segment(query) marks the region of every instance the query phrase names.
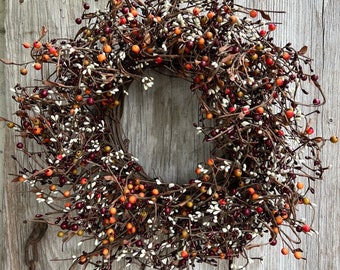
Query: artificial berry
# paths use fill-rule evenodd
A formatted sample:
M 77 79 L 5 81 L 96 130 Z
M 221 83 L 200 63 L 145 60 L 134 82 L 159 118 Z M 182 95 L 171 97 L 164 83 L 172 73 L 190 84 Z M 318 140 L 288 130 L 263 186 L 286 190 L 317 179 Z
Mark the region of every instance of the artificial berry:
M 319 75 L 313 74 L 311 77 L 312 81 L 317 81 L 319 77 L 317 76 Z
M 337 143 L 338 141 L 338 137 L 333 135 L 333 136 L 330 137 L 330 141 L 333 143 Z
M 268 26 L 268 30 L 271 31 L 277 30 L 276 29 L 276 24 L 272 23 L 271 22 Z
M 302 231 L 306 232 L 304 233 L 310 232 L 311 229 L 309 225 L 305 224 L 302 226 Z
M 262 37 L 266 36 L 267 33 L 266 30 L 262 29 L 259 31 L 259 35 Z
M 255 10 L 251 10 L 249 13 L 250 17 L 255 18 L 258 16 L 258 12 Z
M 81 24 L 82 23 L 82 19 L 80 18 L 76 18 L 75 20 L 76 24 Z

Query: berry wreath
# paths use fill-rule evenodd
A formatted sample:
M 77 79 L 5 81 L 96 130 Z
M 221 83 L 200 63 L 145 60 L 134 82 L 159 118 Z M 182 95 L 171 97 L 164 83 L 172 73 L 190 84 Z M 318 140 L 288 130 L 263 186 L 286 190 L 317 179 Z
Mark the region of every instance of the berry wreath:
M 61 231 L 57 234 L 65 240 L 77 234 L 95 242 L 95 247 L 80 254 L 70 267 L 78 264 L 91 265 L 96 269 L 111 269 L 112 261 L 123 259 L 128 263 L 134 263 L 159 269 L 184 268 L 197 262 L 204 262 L 216 265 L 218 259 L 232 260 L 241 256 L 246 258 L 246 265 L 251 261 L 246 251 L 260 245 L 255 239 L 269 235 L 264 244 L 274 245 L 280 240 L 284 255 L 290 251 L 299 259 L 303 257 L 298 232 L 313 232 L 312 226 L 297 218 L 295 209 L 300 202 L 314 209 L 306 194 L 315 192 L 311 183 L 321 178 L 325 170 L 320 161 L 320 151 L 325 141 L 337 142 L 337 136 L 326 139 L 316 136 L 308 118 L 311 113 L 302 113 L 301 108 L 321 106 L 325 100 L 317 76 L 310 67 L 311 60 L 305 56 L 306 47 L 296 51 L 290 44 L 280 47 L 274 44 L 271 32 L 277 28 L 266 12 L 239 6 L 230 1 L 159 1 L 109 0 L 105 10 L 92 12 L 88 4 L 84 4 L 84 13 L 75 22 L 80 25 L 86 22 L 73 39 L 52 39 L 47 42 L 42 41 L 46 32 L 44 27 L 40 38 L 32 44 L 24 43 L 24 47 L 31 49 L 32 62 L 22 64 L 20 72 L 24 75 L 28 74 L 27 65 L 33 64 L 34 69 L 43 71 L 38 85 L 32 86 L 15 85 L 13 98 L 18 104 L 18 123 L 2 118 L 20 137 L 17 147 L 35 165 L 34 169 L 22 167 L 13 181 L 29 183 L 38 200 L 47 204 L 53 210 L 43 215 L 37 214 L 33 221 L 59 226 Z M 213 147 L 209 159 L 198 164 L 195 177 L 186 184 L 167 183 L 146 174 L 136 158 L 128 151 L 120 124 L 124 102 L 130 83 L 140 79 L 145 89 L 152 87 L 153 78 L 144 75 L 144 70 L 160 67 L 169 70 L 171 74 L 189 80 L 191 84 L 190 90 L 199 100 L 200 121 L 195 127 Z M 310 104 L 303 104 L 298 99 L 300 94 L 308 94 L 302 87 L 306 82 L 315 87 Z M 40 146 L 42 150 L 38 152 L 31 150 L 29 142 Z M 291 232 L 298 240 L 290 238 Z M 310 71 L 304 72 L 306 65 Z

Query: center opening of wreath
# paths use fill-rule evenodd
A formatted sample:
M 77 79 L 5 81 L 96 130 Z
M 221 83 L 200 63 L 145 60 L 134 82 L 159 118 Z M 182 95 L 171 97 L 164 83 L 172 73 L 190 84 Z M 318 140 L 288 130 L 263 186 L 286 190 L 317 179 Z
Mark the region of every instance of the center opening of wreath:
M 122 120 L 122 127 L 125 135 L 129 142 L 129 152 L 139 160 L 139 164 L 143 166 L 144 171 L 151 177 L 158 178 L 166 182 L 173 182 L 182 184 L 187 182 L 194 177 L 194 170 L 199 162 L 205 161 L 209 156 L 211 144 L 202 142 L 204 138 L 202 134 L 197 134 L 197 131 L 193 124 L 198 123 L 199 117 L 199 111 L 198 98 L 190 89 L 190 83 L 184 79 L 151 70 L 148 70 L 144 76 L 152 77 L 154 83 L 152 87 L 145 90 L 142 83 L 138 81 L 133 82 L 128 91 L 128 95 L 125 99 Z

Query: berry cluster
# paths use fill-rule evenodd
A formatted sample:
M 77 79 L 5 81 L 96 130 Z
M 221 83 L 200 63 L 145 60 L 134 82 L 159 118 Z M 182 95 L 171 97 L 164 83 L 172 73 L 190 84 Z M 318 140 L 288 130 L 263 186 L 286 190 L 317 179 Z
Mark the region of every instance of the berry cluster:
M 19 104 L 16 114 L 20 119 L 18 124 L 4 118 L 9 127 L 17 131 L 21 140 L 16 147 L 30 159 L 30 167 L 22 168 L 14 180 L 29 183 L 38 200 L 47 204 L 54 211 L 36 215 L 36 220 L 61 227 L 58 236 L 68 238 L 77 235 L 95 243 L 93 250 L 84 250 L 73 264 L 93 265 L 97 269 L 111 269 L 112 261 L 123 259 L 128 263 L 135 263 L 160 269 L 185 268 L 197 262 L 205 262 L 215 265 L 217 259 L 233 259 L 242 255 L 250 262 L 246 250 L 258 246 L 255 239 L 262 238 L 270 245 L 280 244 L 284 255 L 290 251 L 299 259 L 303 257 L 301 250 L 290 237 L 289 230 L 299 239 L 299 233 L 313 233 L 312 227 L 296 214 L 299 204 L 314 209 L 307 193 L 314 193 L 313 182 L 321 179 L 325 169 L 321 164 L 320 151 L 325 141 L 337 142 L 337 136 L 326 139 L 315 135 L 309 116 L 324 102 L 324 96 L 316 76 L 310 66 L 311 60 L 305 56 L 306 47 L 296 51 L 289 43 L 282 47 L 275 45 L 271 34 L 277 27 L 264 11 L 247 9 L 230 1 L 159 1 L 109 0 L 105 11 L 92 11 L 89 5 L 85 3 L 82 17 L 76 19 L 76 23 L 82 25 L 74 39 L 54 39 L 43 41 L 45 33 L 32 44 L 24 43 L 24 47 L 31 50 L 33 69 L 42 71 L 41 83 L 34 86 L 15 85 L 13 98 Z M 210 158 L 198 164 L 193 178 L 186 184 L 167 183 L 146 174 L 136 158 L 129 152 L 120 124 L 124 99 L 133 80 L 141 80 L 145 90 L 153 86 L 153 78 L 144 75 L 145 68 L 166 68 L 174 75 L 191 81 L 190 91 L 199 99 L 200 122 L 193 124 L 206 142 L 213 145 Z M 305 104 L 298 100 L 302 96 L 311 97 L 310 103 Z M 26 76 L 29 71 L 27 62 L 19 71 Z M 41 147 L 38 152 L 30 149 L 29 141 Z

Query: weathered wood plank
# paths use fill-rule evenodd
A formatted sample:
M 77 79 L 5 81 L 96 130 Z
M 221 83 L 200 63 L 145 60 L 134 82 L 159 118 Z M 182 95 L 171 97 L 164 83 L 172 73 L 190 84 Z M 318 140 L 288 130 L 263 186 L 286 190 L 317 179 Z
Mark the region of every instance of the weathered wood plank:
M 194 176 L 194 169 L 198 162 L 206 160 L 209 156 L 208 143 L 202 144 L 202 136 L 198 136 L 193 124 L 198 122 L 198 99 L 190 90 L 190 84 L 183 79 L 174 78 L 158 73 L 154 71 L 147 75 L 155 78 L 155 84 L 153 88 L 146 91 L 142 89 L 141 83 L 135 82 L 131 87 L 124 107 L 123 122 L 123 128 L 126 132 L 127 138 L 131 138 L 130 147 L 130 151 L 139 158 L 146 171 L 153 177 L 159 177 L 165 181 L 169 182 L 186 183 Z
M 146 170 L 151 174 L 170 181 L 185 182 L 191 177 L 192 169 L 198 161 L 206 159 L 208 152 L 202 146 L 200 137 L 196 135 L 191 123 L 197 120 L 197 105 L 194 98 L 188 89 L 188 85 L 181 80 L 158 76 L 152 73 L 156 78 L 155 88 L 144 91 L 137 82 L 131 87 L 124 114 L 124 128 L 127 138 L 131 139 L 130 148 L 132 153 L 139 157 Z M 336 109 L 340 103 L 336 89 L 340 72 L 340 57 L 337 39 L 340 35 L 340 26 L 335 20 L 340 9 L 340 2 L 336 0 L 287 1 L 252 1 L 240 0 L 235 2 L 250 6 L 257 5 L 268 10 L 286 10 L 287 14 L 271 14 L 274 21 L 283 22 L 274 34 L 277 42 L 283 44 L 291 41 L 296 49 L 306 44 L 309 48 L 308 55 L 315 59 L 314 65 L 329 101 L 322 110 L 322 116 L 313 122 L 318 134 L 328 137 L 333 134 L 340 134 L 338 122 L 340 111 Z M 254 251 L 254 256 L 264 254 L 264 265 L 256 262 L 248 269 L 270 269 L 277 270 L 290 269 L 295 270 L 340 269 L 340 236 L 337 232 L 340 213 L 339 159 L 337 155 L 339 145 L 332 146 L 327 145 L 323 154 L 325 164 L 333 164 L 333 169 L 327 172 L 323 183 L 317 183 L 316 194 L 311 199 L 317 203 L 314 224 L 319 232 L 319 237 L 303 237 L 303 248 L 307 261 L 296 261 L 291 255 L 287 259 L 279 254 L 280 244 L 276 247 L 268 247 Z M 27 56 L 19 44 L 24 41 L 31 41 L 38 37 L 41 25 L 46 25 L 49 30 L 48 36 L 73 36 L 74 28 L 73 22 L 81 8 L 81 1 L 64 0 L 53 3 L 48 0 L 26 0 L 20 6 L 19 1 L 9 0 L 0 0 L 1 11 L 6 10 L 6 16 L 0 15 L 0 35 L 5 28 L 5 38 L 0 37 L 0 50 L 4 57 L 18 61 Z M 17 171 L 17 166 L 9 157 L 14 152 L 16 141 L 8 130 L 1 127 L 0 146 L 0 169 L 1 173 L 0 186 L 1 199 L 0 234 L 3 240 L 0 245 L 0 269 L 28 269 L 24 263 L 24 243 L 32 228 L 32 224 L 24 222 L 35 213 L 43 210 L 32 197 L 24 186 L 11 183 L 8 174 Z M 45 237 L 39 245 L 40 255 L 37 269 L 66 269 L 71 261 L 51 262 L 53 258 L 69 258 L 75 251 L 70 244 L 65 246 L 65 251 L 61 253 L 61 242 L 56 236 L 56 230 L 48 228 L 49 237 Z M 0 115 L 9 115 L 14 109 L 8 89 L 20 80 L 17 67 L 0 67 L 0 84 L 4 86 L 0 93 L 1 98 Z M 123 263 L 117 263 L 114 269 L 124 269 Z M 204 265 L 197 268 L 203 270 L 212 268 Z M 221 265 L 219 269 L 225 269 L 226 265 Z M 94 0 L 89 3 L 95 5 Z

